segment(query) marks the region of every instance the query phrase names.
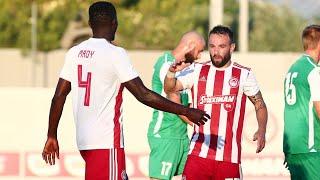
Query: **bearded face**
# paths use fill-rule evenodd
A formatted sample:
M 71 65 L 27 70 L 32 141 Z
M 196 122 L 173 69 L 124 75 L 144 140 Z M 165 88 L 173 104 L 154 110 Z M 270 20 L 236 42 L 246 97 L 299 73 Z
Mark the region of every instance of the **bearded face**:
M 209 38 L 209 49 L 211 61 L 214 66 L 220 68 L 225 66 L 231 59 L 231 54 L 234 50 L 235 45 L 232 43 L 231 42 L 228 35 L 224 34 L 211 34 Z
M 195 60 L 200 58 L 201 56 L 201 51 L 202 53 L 205 47 L 205 43 L 200 40 L 199 39 L 197 43 L 196 41 L 196 44 L 194 48 L 189 52 L 185 54 L 185 62 L 188 63 L 193 63 Z
M 194 61 L 195 59 L 196 61 L 197 57 L 195 57 L 194 52 L 196 50 L 193 50 L 185 54 L 185 62 L 188 63 L 193 63 Z
M 224 55 L 217 55 L 219 54 L 211 55 L 210 53 L 211 62 L 212 62 L 214 66 L 220 68 L 224 66 L 230 61 L 231 57 L 231 53 L 227 53 Z

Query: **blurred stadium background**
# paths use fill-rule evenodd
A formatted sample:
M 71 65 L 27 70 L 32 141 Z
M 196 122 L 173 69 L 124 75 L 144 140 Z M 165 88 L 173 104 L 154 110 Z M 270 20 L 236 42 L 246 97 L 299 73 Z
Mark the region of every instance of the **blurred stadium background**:
M 320 24 L 320 1 L 315 0 L 178 0 L 113 0 L 118 11 L 119 27 L 115 42 L 127 49 L 135 67 L 139 72 L 146 85 L 150 87 L 153 62 L 164 50 L 171 50 L 177 43 L 181 35 L 188 30 L 195 29 L 206 37 L 209 29 L 215 25 L 220 24 L 228 25 L 234 30 L 237 44 L 237 51 L 232 58 L 241 64 L 251 67 L 256 75 L 269 110 L 269 119 L 266 148 L 260 155 L 255 154 L 255 144 L 251 140 L 256 127 L 254 111 L 249 102 L 244 128 L 243 147 L 243 172 L 246 180 L 285 180 L 289 179 L 287 170 L 283 167 L 282 140 L 283 121 L 282 117 L 283 99 L 282 94 L 283 78 L 289 66 L 300 54 L 302 50 L 300 35 L 303 28 L 310 23 Z M 94 0 L 0 0 L 0 134 L 0 180 L 18 180 L 22 179 L 33 180 L 76 180 L 83 179 L 84 165 L 75 145 L 75 133 L 70 98 L 67 101 L 60 124 L 58 135 L 60 146 L 61 158 L 56 165 L 51 167 L 45 164 L 41 157 L 41 152 L 46 139 L 49 107 L 60 69 L 63 63 L 64 54 L 69 47 L 89 37 L 91 32 L 87 25 L 87 8 Z M 152 109 L 142 105 L 129 93 L 125 92 L 124 100 L 125 138 L 127 161 L 127 169 L 130 179 L 147 179 L 148 156 L 149 150 L 146 136 L 148 124 L 151 118 Z M 204 58 L 208 58 L 207 52 Z

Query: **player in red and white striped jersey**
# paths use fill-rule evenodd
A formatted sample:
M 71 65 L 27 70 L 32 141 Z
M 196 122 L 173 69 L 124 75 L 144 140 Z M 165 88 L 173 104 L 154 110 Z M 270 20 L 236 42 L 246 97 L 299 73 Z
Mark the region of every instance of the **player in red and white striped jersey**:
M 171 66 L 166 76 L 164 88 L 167 93 L 174 92 L 183 89 L 191 89 L 193 96 L 193 107 L 205 111 L 211 115 L 211 119 L 204 125 L 194 126 L 194 132 L 191 141 L 189 154 L 183 175 L 187 180 L 198 179 L 205 180 L 207 179 L 222 180 L 230 178 L 236 178 L 241 179 L 241 139 L 244 120 L 246 98 L 248 97 L 255 106 L 258 125 L 258 129 L 253 139 L 257 141 L 257 153 L 261 152 L 265 145 L 265 136 L 267 120 L 267 110 L 256 80 L 254 75 L 250 68 L 242 66 L 235 62 L 231 61 L 231 55 L 235 48 L 233 41 L 233 33 L 228 27 L 222 26 L 216 26 L 210 31 L 209 38 L 209 49 L 211 61 L 204 63 L 195 63 L 190 66 L 183 62 L 177 62 Z M 182 70 L 178 77 L 174 78 L 175 72 Z
M 63 107 L 67 96 L 72 88 L 73 100 L 73 106 L 76 128 L 77 145 L 80 152 L 86 163 L 85 174 L 86 180 L 108 180 L 127 179 L 125 168 L 125 161 L 122 122 L 122 92 L 125 86 L 139 101 L 149 106 L 164 111 L 184 115 L 197 124 L 203 124 L 209 117 L 204 111 L 193 108 L 189 108 L 172 102 L 145 87 L 133 67 L 125 50 L 112 44 L 118 24 L 115 7 L 109 2 L 100 1 L 91 5 L 89 9 L 89 23 L 93 33 L 93 37 L 72 48 L 67 52 L 64 65 L 62 69 L 56 91 L 52 101 L 49 118 L 48 137 L 42 155 L 44 160 L 51 165 L 55 163 L 55 158 L 59 156 L 59 149 L 57 137 L 57 130 Z

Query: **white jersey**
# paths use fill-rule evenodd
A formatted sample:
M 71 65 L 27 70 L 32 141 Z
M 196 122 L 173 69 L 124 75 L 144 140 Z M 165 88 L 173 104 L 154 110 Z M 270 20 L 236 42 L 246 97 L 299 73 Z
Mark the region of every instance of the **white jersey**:
M 120 148 L 124 148 L 122 124 L 122 92 L 124 87 L 122 83 L 138 77 L 137 73 L 134 69 L 126 52 L 124 49 L 113 45 L 104 39 L 95 38 L 91 38 L 68 50 L 66 55 L 65 62 L 61 72 L 60 77 L 72 83 L 71 84 L 73 97 L 73 110 L 76 127 L 76 133 L 77 143 L 79 150 Z
M 242 66 L 234 62 L 232 62 L 230 66 L 224 69 L 214 67 L 211 62 L 203 64 L 195 64 L 194 70 L 185 69 L 183 75 L 179 76 L 178 79 L 184 87 L 192 90 L 193 100 L 193 107 L 207 112 L 211 117 L 211 119 L 203 125 L 198 126 L 194 126 L 194 132 L 191 141 L 189 154 L 205 158 L 221 161 L 236 163 L 240 163 L 241 159 L 241 141 L 245 110 L 246 97 L 255 95 L 260 91 L 254 75 L 250 69 Z

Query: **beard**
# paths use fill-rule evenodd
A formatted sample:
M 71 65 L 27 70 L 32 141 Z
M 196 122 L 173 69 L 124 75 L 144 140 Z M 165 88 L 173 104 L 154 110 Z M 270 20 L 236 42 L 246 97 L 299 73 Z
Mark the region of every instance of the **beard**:
M 221 68 L 222 67 L 229 62 L 231 58 L 231 54 L 230 53 L 226 54 L 224 57 L 217 55 L 218 56 L 213 56 L 210 54 L 211 61 L 214 66 L 218 68 Z M 215 62 L 214 59 L 215 58 L 217 57 L 221 57 L 222 59 L 222 61 L 220 62 Z
M 185 55 L 185 63 L 191 63 L 192 64 L 193 63 L 195 59 L 192 55 L 193 54 L 188 53 L 186 54 Z
M 186 54 L 185 55 L 185 63 L 191 63 L 191 65 L 194 61 L 195 59 L 196 61 L 196 57 L 194 57 L 193 53 L 194 55 L 194 50 L 192 50 L 192 51 Z

